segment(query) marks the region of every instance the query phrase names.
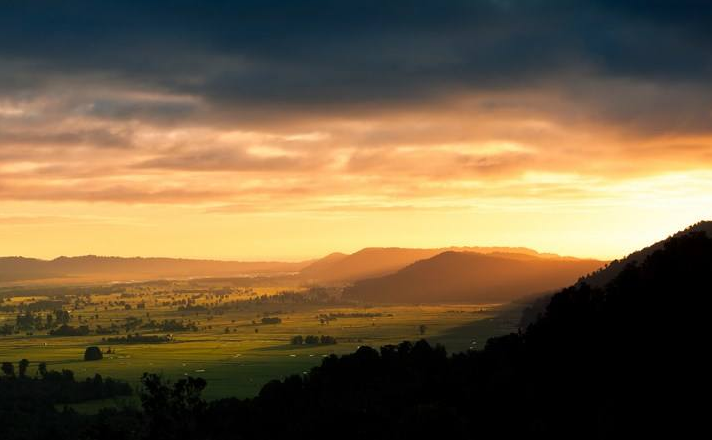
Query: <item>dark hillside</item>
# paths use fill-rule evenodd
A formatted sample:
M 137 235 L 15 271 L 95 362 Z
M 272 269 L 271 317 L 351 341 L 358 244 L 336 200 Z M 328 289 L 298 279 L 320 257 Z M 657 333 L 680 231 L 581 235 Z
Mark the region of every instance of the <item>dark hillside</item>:
M 606 267 L 583 278 L 580 281 L 591 285 L 600 287 L 604 286 L 615 278 L 628 264 L 635 263 L 640 264 L 650 255 L 654 252 L 663 248 L 668 240 L 694 232 L 700 232 L 705 234 L 709 237 L 712 237 L 712 221 L 702 221 L 683 230 L 666 239 L 633 253 L 620 260 L 615 260 L 609 263 Z

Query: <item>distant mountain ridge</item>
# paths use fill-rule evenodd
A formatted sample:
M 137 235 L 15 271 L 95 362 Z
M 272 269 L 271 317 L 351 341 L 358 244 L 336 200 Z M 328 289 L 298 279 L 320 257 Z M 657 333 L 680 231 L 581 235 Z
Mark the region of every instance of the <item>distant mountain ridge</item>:
M 248 262 L 154 257 L 119 257 L 88 255 L 75 257 L 60 257 L 50 260 L 20 257 L 0 257 L 0 281 L 15 281 L 60 278 L 86 278 L 107 280 L 122 279 L 144 279 L 162 277 L 223 276 L 235 276 L 265 273 L 269 274 L 274 273 L 297 272 L 312 263 L 312 261 L 298 262 Z
M 518 259 L 528 259 L 535 258 L 540 259 L 577 260 L 571 257 L 562 257 L 556 254 L 540 253 L 532 249 L 521 247 L 467 247 L 421 248 L 373 247 L 363 249 L 349 255 L 341 254 L 332 254 L 306 267 L 300 273 L 305 279 L 320 282 L 351 282 L 362 279 L 381 276 L 393 273 L 417 261 L 427 259 L 446 252 L 470 252 L 482 254 L 500 255 Z
M 381 277 L 361 280 L 346 288 L 344 293 L 345 297 L 364 301 L 379 302 L 429 303 L 462 301 L 479 303 L 496 302 L 506 302 L 529 294 L 548 292 L 574 283 L 579 277 L 602 266 L 606 262 L 595 260 L 582 260 L 562 258 L 539 258 L 512 254 L 508 257 L 498 254 L 447 251 L 427 259 L 416 262 L 392 274 Z
M 663 249 L 666 243 L 672 238 L 676 238 L 694 232 L 704 232 L 708 237 L 712 238 L 712 221 L 701 221 L 683 230 L 678 232 L 667 238 L 633 253 L 619 260 L 612 261 L 604 268 L 600 270 L 581 278 L 578 283 L 586 283 L 595 287 L 603 287 L 611 281 L 629 264 L 640 264 L 650 255 L 656 251 Z
M 519 261 L 538 260 L 565 261 L 580 261 L 579 259 L 548 253 L 541 253 L 525 247 L 474 247 L 417 248 L 379 247 L 365 248 L 351 254 L 335 252 L 320 259 L 298 262 L 285 262 L 271 261 L 255 262 L 153 257 L 123 257 L 90 255 L 71 257 L 62 256 L 51 260 L 21 257 L 0 257 L 0 282 L 12 282 L 36 280 L 117 281 L 180 277 L 226 277 L 252 275 L 295 274 L 302 283 L 348 284 L 360 280 L 392 274 L 418 261 L 425 260 L 446 252 L 467 252 Z

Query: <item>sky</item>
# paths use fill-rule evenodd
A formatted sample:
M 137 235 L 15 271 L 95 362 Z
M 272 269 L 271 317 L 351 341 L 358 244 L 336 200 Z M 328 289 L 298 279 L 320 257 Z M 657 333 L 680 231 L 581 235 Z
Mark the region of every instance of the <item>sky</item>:
M 712 215 L 712 1 L 613 0 L 327 1 L 310 0 L 210 1 L 61 1 L 6 0 L 0 3 L 0 254 L 48 258 L 88 254 L 296 260 L 371 246 L 436 247 L 455 245 L 525 246 L 560 254 L 610 259 L 619 257 Z

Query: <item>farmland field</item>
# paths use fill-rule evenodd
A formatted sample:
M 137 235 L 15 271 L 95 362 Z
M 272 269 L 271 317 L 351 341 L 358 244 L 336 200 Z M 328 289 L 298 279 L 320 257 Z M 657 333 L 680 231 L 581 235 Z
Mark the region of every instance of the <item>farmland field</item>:
M 144 372 L 159 373 L 172 380 L 189 375 L 205 378 L 209 384 L 204 395 L 211 399 L 231 396 L 244 397 L 254 396 L 265 382 L 292 374 L 299 374 L 318 364 L 326 355 L 352 352 L 362 345 L 378 346 L 423 338 L 445 345 L 449 352 L 482 347 L 489 337 L 516 330 L 520 310 L 515 306 L 461 304 L 433 305 L 373 305 L 341 301 L 338 289 L 308 288 L 295 286 L 239 287 L 229 281 L 199 281 L 193 280 L 99 286 L 53 296 L 50 288 L 40 295 L 20 289 L 3 292 L 4 300 L 0 305 L 0 329 L 6 324 L 16 324 L 18 314 L 31 314 L 40 326 L 0 336 L 0 361 L 31 360 L 29 373 L 33 374 L 38 363 L 46 362 L 49 370 L 70 369 L 80 378 L 96 374 L 125 380 L 135 385 Z M 56 309 L 70 311 L 66 324 L 73 328 L 87 326 L 88 334 L 71 336 L 49 335 L 50 331 L 57 332 L 57 322 L 46 325 L 47 315 L 57 315 Z M 333 336 L 337 344 L 293 344 L 293 336 Z M 97 361 L 83 361 L 85 347 L 98 345 L 104 352 L 104 359 Z M 125 338 L 138 333 L 142 337 L 158 336 L 157 341 Z

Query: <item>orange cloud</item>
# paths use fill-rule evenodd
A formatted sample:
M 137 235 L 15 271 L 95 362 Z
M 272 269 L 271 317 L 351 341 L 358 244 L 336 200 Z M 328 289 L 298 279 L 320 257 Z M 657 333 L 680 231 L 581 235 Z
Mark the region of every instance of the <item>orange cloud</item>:
M 224 110 L 216 112 L 196 99 L 115 91 L 110 94 L 124 106 L 104 104 L 103 112 L 80 104 L 85 97 L 3 103 L 0 113 L 0 195 L 5 217 L 0 219 L 0 236 L 10 253 L 46 256 L 56 253 L 150 254 L 218 257 L 308 257 L 336 250 L 354 250 L 365 245 L 438 246 L 448 244 L 525 245 L 563 253 L 609 258 L 633 249 L 637 243 L 620 237 L 606 241 L 582 238 L 586 231 L 603 231 L 612 226 L 633 232 L 637 227 L 662 234 L 709 215 L 704 206 L 712 206 L 712 133 L 698 129 L 650 130 L 629 119 L 618 121 L 596 116 L 597 106 L 589 100 L 583 108 L 570 95 L 535 91 L 464 94 L 415 104 L 349 109 L 331 114 L 279 115 L 269 124 L 264 121 L 240 123 L 238 111 L 233 126 Z M 199 117 L 179 123 L 143 116 L 139 104 L 148 102 L 159 109 L 164 102 L 199 109 Z M 652 218 L 639 227 L 629 219 L 647 216 Z M 117 242 L 105 244 L 105 236 L 117 237 Z

